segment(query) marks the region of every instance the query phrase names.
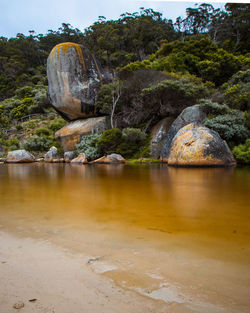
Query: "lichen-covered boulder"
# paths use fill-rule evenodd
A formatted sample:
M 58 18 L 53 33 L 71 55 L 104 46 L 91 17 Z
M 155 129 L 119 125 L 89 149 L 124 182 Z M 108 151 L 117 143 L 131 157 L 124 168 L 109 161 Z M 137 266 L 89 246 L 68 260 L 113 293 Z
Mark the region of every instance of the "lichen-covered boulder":
M 167 137 L 168 132 L 174 120 L 174 118 L 172 117 L 167 117 L 157 123 L 152 129 L 151 132 L 151 138 L 152 138 L 150 143 L 151 157 L 156 159 L 160 157 L 163 146 L 165 141 Z
M 56 45 L 52 50 L 48 58 L 47 63 L 48 91 L 48 96 L 54 108 L 62 114 L 66 119 L 71 120 L 93 116 L 95 115 L 94 105 L 98 91 L 103 83 L 103 82 L 107 80 L 107 76 L 104 72 L 94 55 L 90 53 L 88 49 L 81 45 L 75 43 L 67 42 Z
M 52 162 L 56 159 L 58 159 L 58 151 L 56 147 L 54 146 L 52 146 L 49 150 L 44 156 L 45 163 L 46 162 Z
M 86 164 L 88 163 L 88 161 L 84 153 L 80 153 L 77 157 L 72 160 L 71 159 L 71 163 Z
M 180 129 L 186 125 L 191 124 L 189 123 L 201 124 L 206 117 L 206 115 L 203 111 L 199 105 L 195 105 L 185 108 L 181 113 L 176 119 L 173 123 L 168 132 L 167 136 L 164 141 L 163 146 L 161 153 L 161 157 L 162 161 L 168 161 L 168 157 L 170 152 L 171 144 L 172 146 L 172 141 L 174 137 Z
M 28 163 L 35 162 L 35 157 L 30 153 L 23 149 L 19 150 L 9 151 L 5 161 L 7 163 Z
M 124 163 L 127 161 L 119 154 L 114 153 L 106 156 L 104 156 L 102 157 L 91 162 L 91 163 L 102 164 L 119 164 Z
M 226 142 L 222 140 L 218 133 L 205 127 L 196 125 L 193 122 L 180 129 L 177 133 L 173 139 L 171 148 L 168 160 L 168 165 L 179 166 L 232 166 L 236 164 L 235 160 Z
M 72 151 L 66 151 L 64 154 L 64 160 L 66 163 L 70 163 L 72 159 L 73 161 L 74 158 L 74 152 Z
M 106 117 L 97 117 L 95 118 L 90 118 L 81 120 L 77 120 L 69 123 L 55 133 L 55 137 L 61 144 L 65 152 L 66 151 L 70 151 L 75 150 L 75 146 L 80 142 L 82 136 L 90 135 L 90 134 L 102 132 L 108 128 L 107 124 Z

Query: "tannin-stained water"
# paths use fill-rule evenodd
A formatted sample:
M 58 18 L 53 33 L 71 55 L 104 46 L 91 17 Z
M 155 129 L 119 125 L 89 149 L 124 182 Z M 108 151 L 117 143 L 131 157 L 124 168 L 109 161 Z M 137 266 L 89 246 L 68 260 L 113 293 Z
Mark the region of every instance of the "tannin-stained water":
M 0 230 L 11 232 L 19 236 L 37 238 L 50 241 L 66 248 L 75 253 L 83 253 L 97 260 L 89 263 L 95 272 L 108 276 L 123 288 L 129 288 L 156 299 L 173 302 L 199 312 L 247 312 L 249 302 L 250 278 L 249 272 L 250 262 L 250 168 L 218 168 L 200 169 L 171 168 L 164 165 L 139 166 L 119 165 L 91 165 L 49 164 L 0 164 Z M 194 305 L 194 297 L 200 300 Z

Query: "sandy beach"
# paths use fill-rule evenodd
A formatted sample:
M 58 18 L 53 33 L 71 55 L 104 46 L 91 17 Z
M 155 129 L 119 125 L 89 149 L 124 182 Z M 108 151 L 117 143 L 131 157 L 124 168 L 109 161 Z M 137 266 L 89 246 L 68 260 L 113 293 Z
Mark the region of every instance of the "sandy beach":
M 144 313 L 155 312 L 166 312 L 166 305 L 158 301 L 153 301 L 134 292 L 130 292 L 115 286 L 112 281 L 93 272 L 89 266 L 92 261 L 81 255 L 74 255 L 46 242 L 30 239 L 21 239 L 3 232 L 0 232 L 0 279 L 1 283 L 0 292 L 0 313 L 14 312 L 19 311 L 12 306 L 18 303 L 23 303 L 24 307 L 18 310 L 24 313 L 59 313 L 98 312 L 102 313 L 115 312 L 119 313 L 132 312 Z

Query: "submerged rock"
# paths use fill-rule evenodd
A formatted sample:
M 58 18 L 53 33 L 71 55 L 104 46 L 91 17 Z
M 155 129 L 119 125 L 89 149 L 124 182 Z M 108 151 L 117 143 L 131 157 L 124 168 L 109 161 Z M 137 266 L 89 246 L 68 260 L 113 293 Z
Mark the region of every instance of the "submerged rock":
M 117 163 L 117 164 L 121 163 L 125 163 L 127 161 L 119 154 L 114 153 L 106 156 L 104 156 L 91 162 L 92 163 L 100 164 L 104 164 Z
M 77 157 L 72 160 L 71 159 L 71 163 L 86 164 L 88 163 L 88 161 L 84 153 L 80 153 Z
M 51 51 L 47 61 L 48 93 L 49 98 L 54 108 L 60 112 L 63 116 L 69 120 L 74 120 L 80 118 L 84 118 L 92 116 L 96 116 L 94 105 L 98 92 L 102 84 L 107 80 L 107 76 L 96 59 L 94 55 L 90 53 L 88 49 L 81 45 L 75 43 L 67 42 L 56 45 Z
M 35 157 L 30 153 L 23 149 L 19 150 L 9 151 L 6 159 L 6 163 L 28 163 L 35 162 Z
M 44 156 L 44 157 L 45 162 L 52 162 L 55 160 L 53 159 L 58 159 L 58 151 L 56 147 L 54 146 L 52 146 L 49 150 Z
M 151 158 L 155 158 L 156 159 L 160 157 L 163 146 L 165 141 L 167 137 L 168 132 L 174 120 L 174 118 L 172 117 L 166 117 L 155 125 L 152 129 L 151 132 L 151 136 L 152 138 L 150 143 L 151 153 Z
M 90 135 L 90 134 L 102 132 L 108 128 L 107 123 L 106 117 L 98 117 L 94 118 L 91 118 L 73 121 L 69 123 L 55 133 L 55 137 L 61 144 L 65 152 L 66 151 L 70 151 L 75 150 L 75 146 L 80 142 L 82 136 Z
M 235 160 L 226 142 L 222 140 L 218 133 L 207 128 L 202 126 L 198 126 L 193 123 L 191 123 L 180 129 L 175 136 L 173 140 L 168 160 L 168 165 L 179 166 L 232 166 L 236 164 Z
M 161 153 L 161 157 L 163 161 L 167 161 L 169 155 L 172 142 L 172 141 L 174 137 L 180 129 L 186 125 L 191 124 L 189 123 L 201 124 L 206 117 L 206 114 L 204 113 L 199 105 L 193 105 L 195 106 L 188 107 L 182 111 L 182 112 L 176 119 L 173 123 L 169 130 L 166 138 L 163 144 L 163 147 Z

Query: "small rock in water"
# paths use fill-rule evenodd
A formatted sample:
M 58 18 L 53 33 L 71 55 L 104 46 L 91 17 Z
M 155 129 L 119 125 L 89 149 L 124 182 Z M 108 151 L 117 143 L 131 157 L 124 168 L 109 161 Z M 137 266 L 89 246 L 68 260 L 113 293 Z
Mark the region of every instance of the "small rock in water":
M 23 302 L 18 302 L 14 304 L 13 307 L 15 309 L 20 309 L 24 307 L 25 306 Z

